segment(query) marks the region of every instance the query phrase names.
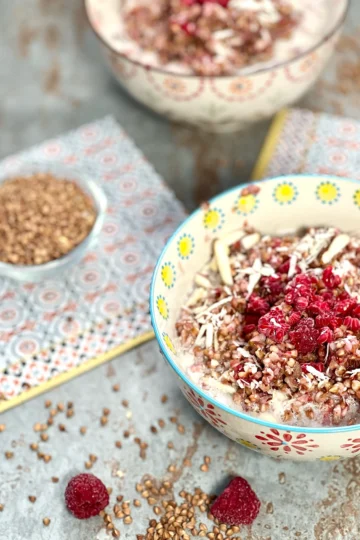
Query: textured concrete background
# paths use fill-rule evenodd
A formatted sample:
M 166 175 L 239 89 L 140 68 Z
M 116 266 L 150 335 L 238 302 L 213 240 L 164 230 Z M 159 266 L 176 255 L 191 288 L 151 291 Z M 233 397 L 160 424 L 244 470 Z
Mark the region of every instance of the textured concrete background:
M 64 486 L 71 475 L 83 469 L 90 452 L 99 457 L 92 470 L 113 488 L 112 503 L 118 493 L 131 500 L 135 495 L 135 483 L 148 473 L 159 479 L 164 477 L 171 462 L 177 466 L 175 492 L 197 486 L 209 492 L 219 490 L 230 474 L 241 474 L 249 480 L 263 503 L 260 515 L 252 528 L 243 528 L 238 537 L 244 540 L 358 540 L 360 533 L 360 461 L 354 458 L 342 463 L 304 463 L 278 462 L 262 457 L 228 441 L 201 420 L 181 396 L 172 374 L 162 361 L 155 343 L 150 343 L 46 395 L 2 415 L 0 422 L 6 424 L 6 430 L 0 434 L 0 504 L 5 505 L 0 515 L 0 540 L 100 540 L 107 537 L 99 518 L 83 522 L 73 519 L 63 507 Z M 110 113 L 115 116 L 189 209 L 195 208 L 198 202 L 226 188 L 247 179 L 268 127 L 267 122 L 241 134 L 217 135 L 202 134 L 181 126 L 172 125 L 138 105 L 115 85 L 102 62 L 95 38 L 87 28 L 81 0 L 0 0 L 0 157 Z M 360 45 L 359 36 L 360 4 L 353 1 L 345 34 L 324 77 L 300 105 L 311 108 L 360 118 Z M 33 430 L 33 423 L 46 421 L 45 398 L 55 403 L 73 401 L 75 410 L 74 418 L 55 417 L 55 426 L 49 429 L 49 441 L 40 443 L 42 450 L 53 457 L 49 463 L 40 462 L 28 446 L 40 438 Z M 137 534 L 145 533 L 148 520 L 154 516 L 150 507 L 144 502 L 141 508 L 133 510 L 133 525 L 125 526 L 118 520 L 121 537 L 134 540 Z M 146 460 L 141 460 L 134 435 L 149 443 Z M 175 414 L 186 427 L 185 435 L 180 434 L 168 419 Z M 111 410 L 107 427 L 98 427 L 103 406 Z M 208 474 L 199 471 L 204 455 L 211 455 L 212 461 Z M 163 417 L 167 425 L 156 434 L 151 433 L 150 427 Z M 159 400 L 165 389 L 170 399 L 165 405 Z M 5 460 L 4 451 L 14 451 L 13 459 Z M 42 525 L 43 516 L 52 519 L 48 528 Z M 117 382 L 122 390 L 116 394 L 111 389 Z M 185 457 L 191 460 L 192 467 L 182 466 Z M 79 426 L 88 426 L 84 437 L 79 432 Z M 59 431 L 57 423 L 66 424 L 66 432 Z M 28 500 L 28 495 L 35 495 L 37 499 L 33 505 Z M 123 398 L 129 401 L 128 409 L 120 405 Z M 122 450 L 115 447 L 115 440 L 122 440 Z M 51 483 L 51 476 L 59 477 L 59 484 Z M 167 449 L 168 441 L 174 441 L 174 450 Z M 130 430 L 130 438 L 124 438 L 124 430 Z

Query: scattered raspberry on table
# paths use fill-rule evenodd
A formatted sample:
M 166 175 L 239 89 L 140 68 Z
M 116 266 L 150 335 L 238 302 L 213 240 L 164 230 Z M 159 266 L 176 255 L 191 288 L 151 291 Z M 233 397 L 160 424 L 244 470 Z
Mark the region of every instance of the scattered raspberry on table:
M 83 473 L 72 478 L 69 482 L 65 491 L 65 500 L 67 508 L 73 515 L 79 519 L 86 519 L 95 516 L 109 504 L 109 495 L 105 486 L 102 481 L 92 474 Z

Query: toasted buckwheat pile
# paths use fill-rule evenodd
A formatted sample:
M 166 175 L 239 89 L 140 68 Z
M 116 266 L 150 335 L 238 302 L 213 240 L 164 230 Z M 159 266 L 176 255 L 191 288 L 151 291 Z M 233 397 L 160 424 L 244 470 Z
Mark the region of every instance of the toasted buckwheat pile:
M 143 50 L 154 52 L 163 65 L 178 61 L 192 72 L 199 75 L 217 75 L 232 74 L 241 68 L 257 62 L 268 60 L 273 56 L 273 46 L 278 39 L 290 37 L 292 31 L 298 22 L 298 15 L 287 1 L 283 0 L 158 0 L 154 2 L 139 0 L 139 2 L 129 2 L 124 14 L 126 30 L 130 38 L 136 42 Z
M 194 360 L 188 371 L 206 391 L 231 396 L 235 408 L 289 424 L 308 425 L 350 425 L 360 420 L 360 239 L 345 234 L 334 228 L 311 228 L 302 236 L 263 236 L 246 225 L 242 228 L 214 241 L 214 258 L 195 276 L 195 287 L 181 313 L 176 328 L 185 354 L 190 353 Z

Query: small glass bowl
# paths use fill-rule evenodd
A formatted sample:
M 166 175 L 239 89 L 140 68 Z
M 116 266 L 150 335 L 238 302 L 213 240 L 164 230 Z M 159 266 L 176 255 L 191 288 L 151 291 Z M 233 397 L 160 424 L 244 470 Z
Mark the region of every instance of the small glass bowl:
M 18 176 L 30 176 L 37 173 L 50 173 L 61 179 L 76 182 L 85 193 L 92 199 L 97 215 L 94 225 L 86 238 L 67 254 L 60 258 L 43 264 L 35 265 L 18 265 L 6 263 L 0 261 L 0 276 L 23 282 L 40 282 L 52 277 L 64 275 L 76 263 L 82 258 L 87 250 L 95 244 L 102 229 L 106 213 L 107 203 L 106 197 L 102 189 L 82 171 L 60 167 L 56 164 L 34 164 L 19 168 L 14 168 L 7 172 L 0 170 L 0 184 L 5 181 L 10 180 Z

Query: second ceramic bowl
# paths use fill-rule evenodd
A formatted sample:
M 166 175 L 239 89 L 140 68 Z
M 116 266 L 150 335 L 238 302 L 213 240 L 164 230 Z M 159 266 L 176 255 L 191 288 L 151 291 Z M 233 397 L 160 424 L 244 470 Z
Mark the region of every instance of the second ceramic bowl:
M 327 19 L 320 34 L 312 40 L 313 45 L 303 48 L 292 60 L 276 63 L 269 67 L 254 69 L 251 74 L 216 77 L 203 77 L 172 72 L 163 67 L 159 68 L 152 67 L 130 58 L 121 51 L 122 38 L 120 33 L 121 7 L 123 0 L 84 0 L 87 14 L 90 24 L 98 38 L 106 60 L 114 76 L 129 93 L 139 101 L 155 111 L 173 120 L 190 124 L 209 131 L 220 132 L 243 129 L 251 123 L 264 119 L 299 99 L 316 81 L 333 52 L 342 29 L 350 0 L 338 0 L 332 3 L 330 10 L 326 5 L 327 0 L 320 0 L 325 3 Z M 319 3 L 309 1 L 306 9 L 311 10 L 313 17 L 323 18 L 324 7 L 319 11 Z M 314 28 L 306 28 L 310 36 Z
M 308 226 L 334 226 L 346 231 L 353 231 L 360 216 L 360 181 L 325 176 L 293 175 L 256 182 L 260 189 L 258 194 L 241 195 L 241 191 L 245 186 L 238 187 L 228 191 L 210 201 L 209 206 L 200 209 L 187 218 L 167 243 L 159 259 L 154 272 L 150 296 L 150 306 L 153 327 L 164 359 L 174 371 L 181 389 L 186 398 L 199 414 L 213 426 L 226 436 L 244 446 L 271 457 L 299 460 L 335 460 L 360 454 L 360 425 L 333 427 L 305 428 L 272 423 L 232 409 L 217 401 L 195 385 L 180 367 L 175 326 L 179 311 L 192 287 L 195 274 L 211 257 L 213 240 L 221 234 L 230 232 L 241 227 L 245 219 L 253 226 L 264 233 L 275 234 Z

